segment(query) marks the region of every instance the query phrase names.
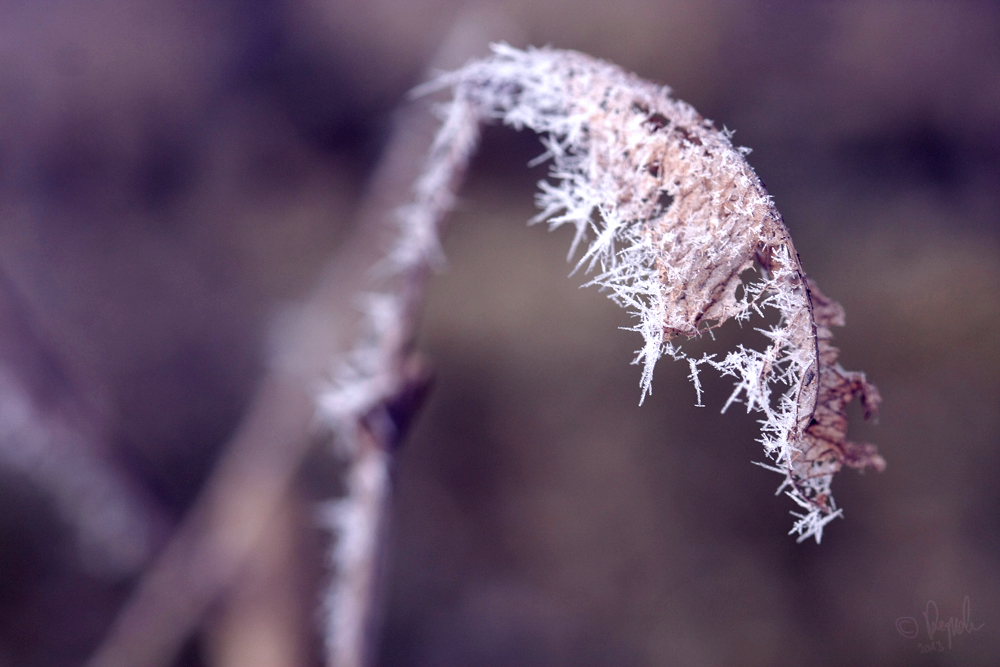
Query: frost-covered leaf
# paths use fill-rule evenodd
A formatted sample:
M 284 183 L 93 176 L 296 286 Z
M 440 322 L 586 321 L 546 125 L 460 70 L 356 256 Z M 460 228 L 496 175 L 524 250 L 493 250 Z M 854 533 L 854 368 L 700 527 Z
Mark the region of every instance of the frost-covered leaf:
M 821 294 L 805 274 L 786 227 L 765 188 L 726 131 L 720 131 L 688 105 L 671 97 L 670 90 L 580 53 L 547 49 L 523 51 L 497 44 L 492 57 L 472 63 L 431 83 L 426 89 L 451 87 L 455 97 L 444 109 L 445 122 L 433 151 L 467 155 L 476 138 L 454 120 L 474 116 L 480 121 L 499 120 L 517 129 L 530 128 L 541 135 L 552 180 L 540 183 L 538 222 L 575 227 L 571 256 L 586 242 L 575 268 L 595 273 L 590 283 L 606 288 L 614 300 L 632 312 L 644 341 L 635 361 L 643 366 L 641 385 L 643 398 L 650 390 L 654 364 L 664 354 L 687 359 L 700 398 L 699 368 L 705 364 L 736 378 L 736 387 L 726 406 L 739 402 L 762 416 L 762 442 L 774 468 L 786 476 L 783 487 L 804 510 L 792 532 L 820 540 L 824 524 L 840 514 L 829 491 L 831 476 L 843 466 L 883 468 L 885 464 L 872 445 L 847 442 L 845 405 L 858 396 L 871 416 L 880 398 L 862 374 L 844 371 L 837 362 L 828 327 L 844 322 L 840 306 Z M 762 351 L 741 346 L 719 361 L 713 357 L 687 358 L 677 343 L 732 319 L 743 320 L 773 307 L 781 315 L 778 324 L 763 332 L 768 342 Z M 425 181 L 418 188 L 418 199 L 427 197 L 427 179 L 443 181 L 448 159 L 431 156 Z M 412 230 L 423 221 L 403 215 L 404 238 L 428 238 Z M 413 255 L 405 240 L 397 256 Z

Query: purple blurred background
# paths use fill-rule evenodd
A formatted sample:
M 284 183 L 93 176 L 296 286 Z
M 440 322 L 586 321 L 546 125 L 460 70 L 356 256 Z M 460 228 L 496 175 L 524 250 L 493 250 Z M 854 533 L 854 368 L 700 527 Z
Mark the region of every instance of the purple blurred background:
M 865 371 L 885 398 L 879 425 L 865 425 L 855 409 L 851 437 L 877 442 L 889 465 L 882 475 L 841 472 L 833 488 L 847 519 L 828 525 L 822 546 L 789 538 L 791 500 L 773 495 L 781 478 L 750 463 L 763 460 L 752 415 L 720 411 L 731 383 L 706 377 L 706 407 L 696 407 L 686 365 L 660 362 L 652 396 L 639 408 L 639 369 L 628 364 L 639 341 L 626 315 L 578 276 L 566 280 L 569 235 L 525 227 L 544 167 L 524 167 L 541 149 L 534 136 L 489 128 L 445 240 L 449 268 L 432 282 L 419 344 L 437 372 L 434 390 L 398 460 L 396 504 L 379 664 L 391 667 L 454 665 L 984 665 L 1000 663 L 1000 134 L 1000 4 L 955 2 L 835 3 L 622 0 L 467 3 L 457 0 L 9 1 L 0 14 L 0 665 L 79 665 L 92 652 L 137 579 L 195 498 L 263 372 L 270 323 L 289 303 L 307 294 L 322 266 L 348 234 L 365 183 L 386 142 L 391 113 L 415 84 L 458 15 L 475 3 L 492 12 L 495 32 L 515 45 L 549 45 L 589 52 L 661 83 L 736 136 L 785 216 L 808 273 L 847 310 L 847 328 L 834 332 L 845 368 Z M 307 639 L 294 661 L 253 664 L 319 664 L 314 617 L 319 545 L 305 504 L 290 542 L 306 553 L 292 564 L 290 602 Z M 220 625 L 240 638 L 264 631 L 216 614 L 178 658 L 178 666 L 235 664 L 220 647 Z M 977 631 L 934 647 L 923 625 L 928 602 L 961 620 L 966 596 Z M 735 326 L 691 349 L 722 350 L 754 334 Z M 904 638 L 896 619 L 919 620 L 920 636 Z

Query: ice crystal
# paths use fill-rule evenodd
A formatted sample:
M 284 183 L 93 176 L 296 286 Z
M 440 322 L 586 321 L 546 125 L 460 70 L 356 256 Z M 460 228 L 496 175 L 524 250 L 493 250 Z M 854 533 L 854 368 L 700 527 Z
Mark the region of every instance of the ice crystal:
M 668 88 L 645 81 L 617 67 L 579 53 L 549 49 L 522 51 L 503 44 L 494 46 L 494 55 L 439 78 L 427 88 L 451 87 L 454 95 L 435 150 L 459 134 L 452 119 L 472 113 L 484 122 L 498 120 L 516 129 L 527 128 L 540 134 L 545 151 L 540 160 L 551 159 L 550 180 L 541 182 L 537 202 L 541 212 L 532 220 L 556 228 L 567 225 L 575 229 L 570 255 L 586 244 L 574 268 L 595 274 L 590 283 L 601 286 L 634 316 L 644 342 L 635 359 L 642 366 L 641 397 L 649 393 L 655 364 L 663 354 L 686 360 L 701 404 L 700 366 L 708 365 L 737 380 L 726 407 L 738 402 L 761 416 L 761 441 L 774 469 L 786 476 L 782 488 L 803 508 L 792 532 L 820 541 L 824 525 L 840 514 L 829 491 L 831 476 L 843 466 L 883 468 L 884 462 L 871 445 L 847 442 L 844 407 L 857 395 L 872 415 L 880 399 L 862 374 L 845 372 L 837 362 L 828 327 L 842 323 L 842 311 L 806 277 L 787 229 L 764 186 L 743 157 L 750 151 L 732 146 L 729 132 L 720 130 L 685 103 L 672 98 Z M 741 346 L 718 361 L 713 357 L 688 358 L 675 342 L 697 336 L 733 318 L 744 320 L 771 307 L 779 312 L 779 323 L 763 331 L 768 343 L 763 351 Z M 474 138 L 462 134 L 462 146 L 474 145 Z
M 580 252 L 574 269 L 593 274 L 589 283 L 603 288 L 635 317 L 634 329 L 644 338 L 634 362 L 642 366 L 640 403 L 650 391 L 654 366 L 664 354 L 686 361 L 701 405 L 700 369 L 707 365 L 736 381 L 725 407 L 738 403 L 760 416 L 761 440 L 771 468 L 786 476 L 781 486 L 802 509 L 792 530 L 801 541 L 811 536 L 820 542 L 825 524 L 841 514 L 830 493 L 831 478 L 842 466 L 883 468 L 885 464 L 872 445 L 847 442 L 846 404 L 860 396 L 868 417 L 875 414 L 880 396 L 862 375 L 841 369 L 828 327 L 843 324 L 843 311 L 806 277 L 789 234 L 770 196 L 744 157 L 750 151 L 732 146 L 730 132 L 718 129 L 687 104 L 671 97 L 669 88 L 650 83 L 615 66 L 580 53 L 550 49 L 519 50 L 502 44 L 493 46 L 494 55 L 437 78 L 418 92 L 451 89 L 453 99 L 441 108 L 443 122 L 416 187 L 414 203 L 400 211 L 400 238 L 387 263 L 397 275 L 416 274 L 439 259 L 438 227 L 453 202 L 454 191 L 478 139 L 479 124 L 494 121 L 539 133 L 545 151 L 538 161 L 551 160 L 550 179 L 539 184 L 537 222 L 575 228 L 570 257 Z M 679 344 L 734 319 L 744 321 L 773 308 L 778 313 L 777 324 L 762 330 L 766 343 L 762 351 L 740 345 L 719 361 L 716 356 L 688 357 Z M 374 394 L 351 390 L 349 381 L 326 400 L 343 408 L 354 401 L 372 405 Z M 374 341 L 354 361 L 354 369 L 372 364 L 381 343 Z

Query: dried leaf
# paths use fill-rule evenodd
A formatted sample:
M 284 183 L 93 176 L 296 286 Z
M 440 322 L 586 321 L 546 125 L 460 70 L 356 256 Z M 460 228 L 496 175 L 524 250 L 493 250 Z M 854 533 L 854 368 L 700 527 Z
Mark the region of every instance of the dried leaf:
M 733 318 L 743 320 L 770 307 L 780 311 L 780 323 L 763 332 L 771 343 L 762 351 L 741 346 L 718 362 L 714 357 L 688 358 L 700 400 L 699 366 L 707 364 L 737 379 L 736 388 L 726 407 L 737 401 L 762 414 L 762 444 L 785 479 L 784 488 L 805 510 L 793 529 L 801 540 L 811 536 L 820 541 L 824 524 L 839 514 L 829 490 L 832 475 L 843 466 L 883 469 L 886 464 L 872 445 L 847 442 L 846 405 L 858 396 L 871 416 L 879 403 L 878 391 L 861 374 L 844 371 L 837 362 L 829 327 L 843 323 L 843 311 L 806 277 L 790 236 L 764 185 L 744 159 L 745 149 L 734 148 L 727 131 L 720 131 L 688 105 L 671 97 L 669 89 L 643 80 L 612 65 L 575 52 L 546 49 L 523 51 L 497 44 L 493 56 L 441 77 L 427 88 L 452 87 L 455 100 L 445 109 L 448 120 L 473 114 L 483 121 L 498 119 L 518 129 L 527 127 L 541 134 L 553 181 L 540 183 L 538 220 L 554 228 L 569 224 L 576 228 L 571 256 L 585 240 L 590 243 L 575 266 L 597 273 L 591 282 L 609 290 L 613 299 L 630 310 L 645 341 L 635 360 L 642 363 L 642 396 L 650 391 L 653 367 L 662 354 L 687 359 L 676 340 L 694 337 Z M 459 137 L 457 153 L 466 154 L 474 140 L 447 121 L 435 145 L 441 153 Z M 761 275 L 752 276 L 755 262 Z

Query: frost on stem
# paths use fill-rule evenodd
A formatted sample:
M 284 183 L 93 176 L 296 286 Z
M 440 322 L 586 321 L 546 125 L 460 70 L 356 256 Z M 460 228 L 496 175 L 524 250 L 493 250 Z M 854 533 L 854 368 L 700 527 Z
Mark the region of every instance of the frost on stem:
M 776 470 L 786 477 L 781 487 L 803 508 L 792 531 L 800 539 L 821 539 L 824 525 L 840 514 L 830 493 L 831 476 L 843 466 L 885 468 L 873 445 L 847 442 L 845 406 L 859 396 L 869 418 L 880 403 L 877 391 L 860 373 L 846 372 L 837 362 L 837 349 L 830 345 L 830 326 L 843 324 L 843 310 L 806 277 L 786 227 L 765 188 L 725 130 L 720 131 L 688 105 L 670 97 L 670 90 L 580 53 L 547 49 L 523 51 L 497 44 L 493 56 L 438 78 L 424 89 L 452 88 L 454 100 L 443 109 L 446 120 L 435 146 L 439 154 L 451 140 L 468 146 L 469 134 L 455 129 L 454 118 L 474 116 L 481 122 L 498 120 L 517 129 L 528 128 L 540 134 L 546 152 L 539 159 L 551 159 L 550 181 L 540 182 L 538 222 L 576 228 L 570 255 L 587 244 L 575 267 L 595 274 L 590 283 L 601 286 L 633 315 L 644 342 L 635 359 L 642 367 L 642 398 L 650 391 L 654 364 L 664 354 L 687 359 L 700 400 L 699 366 L 708 365 L 737 380 L 727 406 L 739 402 L 761 415 L 762 443 Z M 740 346 L 720 360 L 713 357 L 687 358 L 677 341 L 694 337 L 733 318 L 742 321 L 771 307 L 779 312 L 779 323 L 761 331 L 768 341 L 763 351 Z
M 632 314 L 645 342 L 634 362 L 642 364 L 642 398 L 650 391 L 654 364 L 664 354 L 687 361 L 700 405 L 702 365 L 735 378 L 735 388 L 725 407 L 738 403 L 761 415 L 762 443 L 774 469 L 785 477 L 781 487 L 802 509 L 791 532 L 820 542 L 825 524 L 841 514 L 830 493 L 831 478 L 842 466 L 885 468 L 873 445 L 847 442 L 846 405 L 859 396 L 869 418 L 875 414 L 880 396 L 860 373 L 846 372 L 838 363 L 829 327 L 843 324 L 843 311 L 806 277 L 789 235 L 766 190 L 726 132 L 718 130 L 687 104 L 670 98 L 670 91 L 583 54 L 548 49 L 523 51 L 498 44 L 492 57 L 471 63 L 424 86 L 423 92 L 451 88 L 453 99 L 441 107 L 443 121 L 415 185 L 412 203 L 399 211 L 398 241 L 378 267 L 385 284 L 367 299 L 363 332 L 318 400 L 319 410 L 338 433 L 343 452 L 351 459 L 347 497 L 326 507 L 323 520 L 339 537 L 330 558 L 335 574 L 326 598 L 328 655 L 332 665 L 364 665 L 365 638 L 371 614 L 375 556 L 387 489 L 388 452 L 400 436 L 391 408 L 420 383 L 412 352 L 413 331 L 427 272 L 441 261 L 439 231 L 476 144 L 481 123 L 499 120 L 517 129 L 528 128 L 540 134 L 546 151 L 538 160 L 552 159 L 551 182 L 540 182 L 538 221 L 575 227 L 570 257 L 587 244 L 576 264 Z M 761 331 L 767 342 L 762 351 L 740 346 L 719 361 L 716 356 L 688 357 L 678 341 L 697 336 L 733 318 L 743 322 L 767 309 L 777 310 L 779 323 Z
M 761 416 L 761 438 L 771 469 L 785 476 L 781 488 L 801 507 L 791 533 L 821 541 L 824 525 L 841 514 L 830 492 L 831 477 L 844 466 L 882 470 L 885 464 L 873 445 L 847 441 L 846 406 L 857 396 L 871 418 L 881 398 L 863 374 L 845 371 L 838 363 L 830 327 L 843 324 L 843 310 L 806 277 L 788 232 L 768 193 L 726 131 L 720 131 L 687 104 L 670 98 L 670 91 L 584 54 L 546 49 L 522 51 L 498 44 L 492 57 L 471 63 L 424 86 L 423 92 L 450 88 L 454 98 L 441 108 L 443 121 L 415 187 L 413 203 L 399 212 L 400 233 L 380 268 L 391 284 L 382 294 L 369 298 L 367 329 L 318 402 L 354 459 L 351 478 L 359 478 L 373 452 L 359 442 L 362 427 L 403 388 L 415 317 L 426 272 L 440 261 L 439 230 L 478 138 L 479 124 L 498 120 L 517 129 L 528 128 L 540 134 L 552 180 L 540 183 L 538 222 L 576 228 L 569 256 L 586 246 L 576 264 L 633 315 L 644 342 L 634 362 L 642 365 L 642 398 L 650 391 L 654 364 L 664 354 L 687 361 L 700 403 L 702 366 L 736 379 L 726 407 L 738 402 Z M 349 495 L 328 518 L 344 545 L 332 555 L 338 573 L 327 606 L 332 615 L 331 654 L 339 664 L 358 664 L 356 646 L 362 629 L 350 618 L 363 618 L 370 567 L 358 565 L 371 559 L 381 495 L 352 482 Z M 733 319 L 744 321 L 769 309 L 778 311 L 778 323 L 763 330 L 763 350 L 739 346 L 720 360 L 716 356 L 688 357 L 678 344 Z

